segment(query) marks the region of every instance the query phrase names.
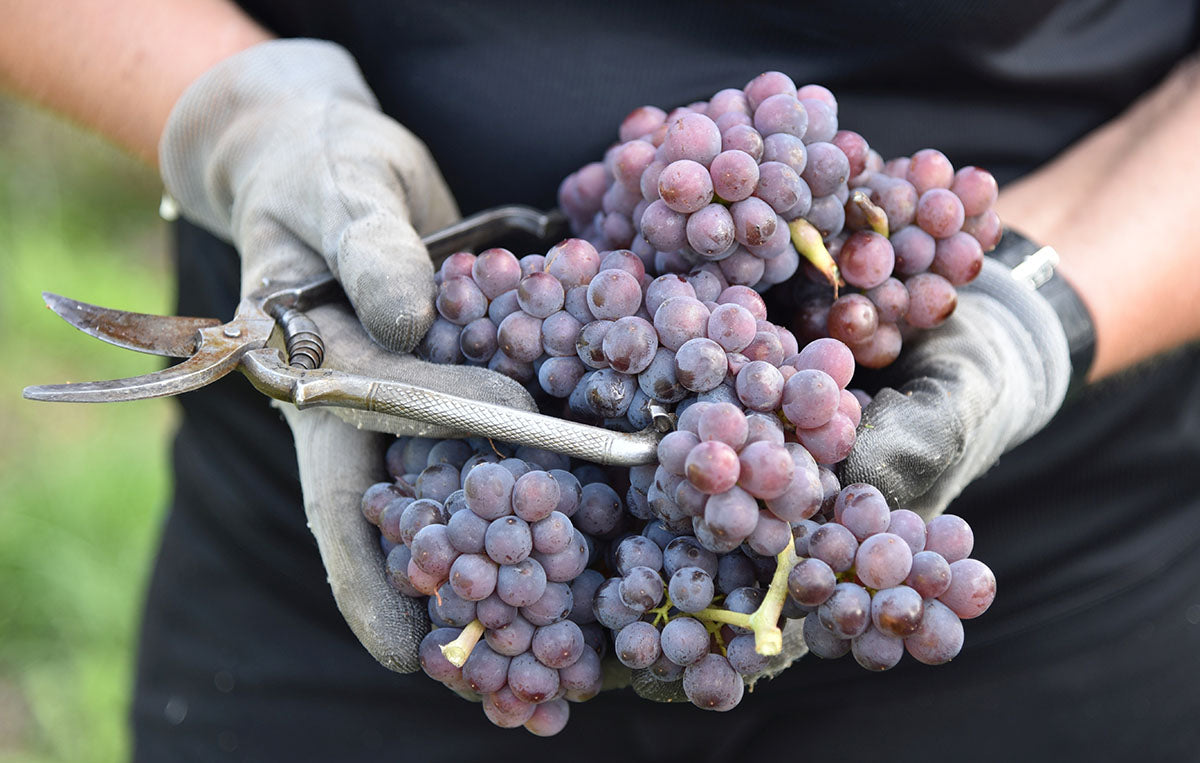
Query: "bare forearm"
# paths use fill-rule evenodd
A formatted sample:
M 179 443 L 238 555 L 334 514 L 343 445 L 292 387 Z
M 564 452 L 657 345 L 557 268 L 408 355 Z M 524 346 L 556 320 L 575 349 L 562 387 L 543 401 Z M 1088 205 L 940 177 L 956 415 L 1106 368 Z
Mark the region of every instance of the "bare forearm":
M 5 0 L 0 28 L 0 87 L 56 111 L 96 131 L 151 164 L 157 165 L 157 145 L 170 110 L 188 84 L 218 61 L 272 36 L 227 0 Z
M 1062 258 L 1061 270 L 1081 294 L 1096 322 L 1097 350 L 1091 378 L 1103 377 L 1164 351 L 1200 337 L 1200 202 L 1192 191 L 1200 174 L 1200 65 L 1193 59 L 1121 116 L 1087 136 L 1051 164 L 1002 190 L 998 209 L 1004 222 L 1040 241 L 1054 246 Z

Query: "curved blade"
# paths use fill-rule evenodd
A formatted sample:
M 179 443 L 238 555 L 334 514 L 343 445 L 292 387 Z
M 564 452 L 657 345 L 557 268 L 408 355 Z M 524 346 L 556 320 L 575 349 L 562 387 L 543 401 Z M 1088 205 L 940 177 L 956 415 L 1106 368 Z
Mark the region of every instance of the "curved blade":
M 241 358 L 251 347 L 243 343 L 229 344 L 210 352 L 203 352 L 165 370 L 140 376 L 114 380 L 65 384 L 31 386 L 23 389 L 23 397 L 33 400 L 56 402 L 116 402 L 152 398 L 180 394 L 203 386 L 227 374 L 237 366 Z
M 43 298 L 47 306 L 71 325 L 87 334 L 117 346 L 146 353 L 169 357 L 188 358 L 198 350 L 196 338 L 198 330 L 221 324 L 218 319 L 163 316 L 121 311 L 82 302 L 44 291 Z

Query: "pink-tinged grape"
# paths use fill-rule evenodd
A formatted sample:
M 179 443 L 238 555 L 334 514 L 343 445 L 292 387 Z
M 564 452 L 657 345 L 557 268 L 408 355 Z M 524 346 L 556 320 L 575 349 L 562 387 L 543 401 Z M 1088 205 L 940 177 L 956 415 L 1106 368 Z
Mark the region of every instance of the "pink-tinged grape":
M 644 264 L 637 254 L 629 250 L 613 250 L 603 254 L 600 264 L 600 271 L 611 269 L 623 270 L 636 278 L 640 284 L 646 273 Z
M 855 345 L 869 340 L 879 326 L 878 312 L 873 303 L 865 296 L 856 292 L 839 296 L 830 307 L 827 322 L 827 329 L 830 336 L 849 345 Z
M 666 114 L 662 109 L 654 106 L 646 105 L 637 108 L 630 112 L 623 120 L 619 128 L 619 138 L 622 142 L 631 141 L 646 135 L 652 133 L 665 122 Z
M 418 346 L 417 353 L 421 358 L 434 363 L 443 364 L 454 364 L 461 363 L 462 357 L 459 342 L 461 327 L 439 316 L 434 322 Z
M 835 464 L 848 456 L 855 442 L 855 427 L 848 417 L 836 412 L 829 422 L 818 427 L 807 429 L 797 429 L 797 435 L 800 441 L 812 454 L 820 464 Z
M 972 166 L 967 166 L 959 169 L 954 175 L 950 188 L 962 201 L 965 215 L 969 217 L 980 215 L 989 210 L 996 202 L 998 195 L 998 185 L 992 174 L 978 167 Z
M 902 639 L 884 633 L 873 627 L 869 627 L 864 632 L 852 640 L 851 651 L 859 665 L 866 669 L 874 671 L 881 671 L 889 669 L 897 665 L 904 653 L 904 644 Z
M 949 563 L 938 553 L 934 551 L 921 551 L 913 555 L 912 569 L 904 584 L 916 590 L 925 599 L 933 599 L 942 595 L 948 588 L 951 582 L 952 573 Z
M 779 93 L 765 98 L 754 111 L 754 127 L 764 136 L 780 133 L 784 133 L 800 138 L 804 138 L 808 125 L 809 119 L 805 108 L 793 93 Z
M 762 162 L 778 162 L 789 166 L 798 176 L 804 172 L 808 159 L 807 148 L 802 140 L 796 136 L 785 133 L 776 133 L 766 137 L 763 141 Z
M 858 546 L 858 542 L 850 531 L 840 524 L 828 523 L 820 527 L 811 537 L 809 544 L 809 555 L 823 561 L 836 573 L 846 572 L 853 566 Z
M 733 230 L 733 236 L 740 243 L 747 246 L 761 246 L 766 244 L 774 235 L 778 226 L 779 218 L 775 210 L 767 203 L 757 196 L 734 202 L 729 209 Z
M 791 456 L 783 446 L 761 441 L 748 444 L 739 454 L 740 470 L 738 484 L 754 497 L 766 500 L 777 498 L 783 495 L 792 481 L 795 469 Z
M 594 246 L 585 240 L 576 238 L 564 240 L 552 247 L 546 254 L 546 271 L 557 278 L 566 290 L 579 286 L 587 285 L 599 270 L 599 256 Z
M 685 476 L 698 490 L 709 495 L 713 495 L 726 492 L 736 484 L 740 471 L 739 459 L 736 450 L 723 442 L 714 440 L 701 442 L 692 449 L 685 460 Z
M 711 203 L 689 215 L 685 228 L 688 245 L 697 253 L 708 258 L 716 258 L 733 247 L 735 234 L 734 221 L 729 210 L 721 204 Z
M 365 518 L 373 524 L 378 525 L 381 511 L 396 498 L 409 498 L 403 489 L 394 483 L 386 482 L 380 482 L 372 485 L 365 491 L 361 500 L 361 509 Z
M 984 257 L 983 251 L 978 241 L 970 234 L 960 231 L 936 242 L 934 259 L 930 267 L 931 271 L 945 278 L 953 285 L 960 286 L 970 282 L 977 276 L 982 268 Z
M 920 594 L 906 584 L 878 590 L 872 598 L 871 613 L 873 625 L 881 632 L 891 636 L 903 638 L 913 634 L 918 628 L 924 612 L 924 604 Z
M 817 99 L 800 97 L 799 101 L 805 108 L 808 115 L 808 128 L 803 138 L 807 144 L 829 141 L 836 135 L 838 128 L 836 106 L 832 107 L 823 99 Z
M 487 317 L 497 326 L 508 315 L 520 309 L 515 288 L 501 294 L 490 302 L 488 309 Z
M 631 140 L 621 145 L 613 154 L 612 171 L 615 180 L 629 192 L 641 194 L 640 182 L 641 176 L 646 168 L 655 158 L 656 148 L 648 142 L 637 140 Z
M 766 557 L 774 557 L 783 551 L 791 539 L 791 529 L 789 524 L 768 511 L 760 510 L 758 520 L 754 528 L 746 539 L 747 546 L 756 553 Z
M 597 320 L 583 326 L 576 341 L 576 353 L 580 360 L 588 367 L 594 369 L 608 368 L 609 363 L 603 352 L 603 340 L 613 325 L 613 321 L 603 320 Z
M 857 552 L 855 566 L 858 578 L 868 587 L 876 589 L 890 588 L 901 584 L 911 571 L 912 553 L 904 539 L 887 532 L 882 532 L 863 539 Z
M 549 737 L 555 735 L 564 729 L 569 719 L 570 713 L 569 703 L 563 699 L 556 699 L 537 704 L 529 719 L 523 724 L 524 728 L 539 737 Z
M 642 291 L 639 279 L 624 270 L 610 269 L 601 271 L 591 279 L 587 288 L 588 306 L 590 311 L 598 320 L 614 320 L 635 314 L 641 305 L 642 299 Z
M 728 403 L 714 403 L 706 408 L 700 415 L 697 425 L 697 431 L 700 442 L 717 441 L 722 442 L 736 450 L 740 449 L 744 444 L 748 435 L 748 424 L 744 413 L 735 405 Z
M 962 230 L 975 237 L 980 244 L 984 252 L 991 252 L 999 242 L 1003 232 L 1002 226 L 999 218 L 995 211 L 990 209 L 977 216 L 967 217 L 964 221 Z
M 909 292 L 910 301 L 906 321 L 911 325 L 918 328 L 934 328 L 946 320 L 953 312 L 957 304 L 957 294 L 953 285 L 943 277 L 932 273 L 920 273 L 908 279 L 905 284 Z
M 851 351 L 843 342 L 830 338 L 820 338 L 809 343 L 793 358 L 789 359 L 789 363 L 799 371 L 810 369 L 822 371 L 829 375 L 839 388 L 846 388 L 853 376 L 855 365 Z
M 944 188 L 932 188 L 921 194 L 917 204 L 915 220 L 920 227 L 935 238 L 945 238 L 959 231 L 964 221 L 963 203 L 952 192 Z
M 875 534 L 885 532 L 890 524 L 890 512 L 887 502 L 878 488 L 866 483 L 855 483 L 846 486 L 840 491 L 834 504 L 834 519 L 848 528 L 860 542 Z
M 681 385 L 676 376 L 674 352 L 665 348 L 660 345 L 651 362 L 638 376 L 639 389 L 652 400 L 665 403 L 675 403 L 687 396 L 688 390 Z
M 902 282 L 895 278 L 889 277 L 865 293 L 877 309 L 880 321 L 894 323 L 904 318 L 907 313 L 909 304 L 909 297 L 907 289 Z
M 712 311 L 707 324 L 707 335 L 725 350 L 736 353 L 749 345 L 757 333 L 756 321 L 754 315 L 742 305 L 730 302 L 720 305 Z
M 846 156 L 850 166 L 849 174 L 851 178 L 858 176 L 865 170 L 869 147 L 865 139 L 858 133 L 847 130 L 838 130 L 830 142 L 837 146 Z
M 752 113 L 764 101 L 771 96 L 781 93 L 795 94 L 797 90 L 793 80 L 787 75 L 778 71 L 769 71 L 758 75 L 747 83 L 743 88 L 748 108 Z
M 906 156 L 902 156 L 888 160 L 885 164 L 883 171 L 888 175 L 895 178 L 905 178 L 912 158 Z
M 576 357 L 576 341 L 582 328 L 582 323 L 567 311 L 561 310 L 547 317 L 542 323 L 542 345 L 545 353 L 553 357 Z M 470 326 L 463 330 L 465 336 Z
M 719 261 L 720 270 L 730 284 L 750 286 L 759 282 L 765 270 L 765 261 L 739 245 L 732 254 Z
M 488 361 L 497 350 L 497 327 L 489 318 L 480 317 L 467 324 L 459 334 L 459 348 L 465 358 L 471 361 L 479 363 Z
M 853 638 L 864 632 L 871 623 L 870 610 L 870 594 L 861 586 L 854 583 L 844 582 L 837 585 L 829 598 L 819 605 L 816 614 L 821 624 L 839 638 Z
M 524 363 L 531 363 L 542 354 L 541 320 L 522 311 L 518 311 L 506 316 L 497 329 L 497 338 L 500 351 L 513 360 Z
M 694 392 L 704 392 L 714 389 L 724 381 L 727 369 L 727 361 L 725 351 L 713 340 L 706 338 L 696 338 L 684 343 L 675 354 L 676 378 L 683 387 Z
M 677 410 L 678 416 L 676 426 L 678 430 L 691 432 L 698 435 L 699 430 L 698 428 L 699 418 L 713 403 L 706 402 L 699 400 L 691 400 L 685 407 L 681 406 L 682 412 Z
M 789 522 L 798 522 L 813 516 L 821 509 L 823 494 L 815 463 L 809 454 L 807 459 L 811 467 L 795 463 L 795 468 L 792 481 L 781 496 L 766 501 L 767 508 L 779 518 Z
M 964 639 L 963 627 L 960 619 L 950 608 L 936 600 L 927 600 L 924 604 L 924 612 L 918 629 L 910 636 L 905 639 L 905 647 L 909 654 L 918 661 L 928 665 L 944 664 L 954 658 L 961 650 Z
M 767 320 L 766 306 L 762 296 L 750 288 L 742 285 L 731 285 L 720 294 L 717 301 L 720 305 L 730 303 L 740 305 L 748 310 L 756 320 Z
M 481 554 L 463 554 L 454 559 L 449 572 L 449 583 L 455 594 L 465 601 L 477 602 L 487 598 L 494 592 L 497 579 L 498 567 L 492 560 Z M 467 515 L 472 516 L 470 512 L 460 512 Z
M 785 212 L 796 206 L 801 200 L 804 194 L 801 177 L 789 166 L 781 162 L 765 162 L 759 165 L 759 180 L 752 195 L 766 202 L 777 212 Z M 809 164 L 811 167 L 811 156 Z
M 823 659 L 837 659 L 846 655 L 851 649 L 851 641 L 837 636 L 821 624 L 817 616 L 809 616 L 804 619 L 802 627 L 802 633 L 811 653 L 816 656 Z
M 689 160 L 707 167 L 721 150 L 721 134 L 714 121 L 702 114 L 690 113 L 682 116 L 673 123 L 669 123 L 666 135 L 662 144 L 662 157 L 669 162 Z
M 805 215 L 806 219 L 819 231 L 824 238 L 829 239 L 842 231 L 845 220 L 844 203 L 834 194 L 813 199 L 810 209 Z
M 965 520 L 955 515 L 944 514 L 930 520 L 926 526 L 926 550 L 937 552 L 951 564 L 969 556 L 973 547 L 973 532 Z
M 705 336 L 710 315 L 708 309 L 697 299 L 682 296 L 669 298 L 663 301 L 654 315 L 654 325 L 661 345 L 673 351 L 677 350 L 687 341 Z
M 749 114 L 749 107 L 744 92 L 737 88 L 727 88 L 717 92 L 709 101 L 705 110 L 705 114 L 715 121 L 724 114 L 733 112 Z
M 674 273 L 668 273 L 654 279 L 645 289 L 644 305 L 652 319 L 661 304 L 671 297 L 682 296 L 696 298 L 696 293 L 690 283 L 681 275 Z
M 989 608 L 995 598 L 996 590 L 995 576 L 987 566 L 978 560 L 968 558 L 955 561 L 950 564 L 951 580 L 948 589 L 937 598 L 962 619 L 972 619 L 979 616 Z
M 837 583 L 836 575 L 827 563 L 817 558 L 807 558 L 802 560 L 793 567 L 788 576 L 788 592 L 795 601 L 805 606 L 816 607 L 826 601 L 833 592 Z
M 410 585 L 422 594 L 428 596 L 435 596 L 445 577 L 425 572 L 410 557 L 406 574 Z
M 838 107 L 836 99 L 831 91 L 827 88 L 818 84 L 807 84 L 797 89 L 797 97 L 800 99 L 814 99 L 824 102 L 836 115 Z
M 775 366 L 782 364 L 783 356 L 782 344 L 777 333 L 772 330 L 763 330 L 759 329 L 751 343 L 741 351 L 750 361 L 764 361 Z
M 764 150 L 764 140 L 762 135 L 749 124 L 735 124 L 722 132 L 722 153 L 739 152 L 745 153 L 756 165 L 762 157 Z M 727 201 L 737 200 L 723 195 L 717 187 L 717 163 L 718 156 L 710 165 L 716 193 Z M 745 184 L 745 172 L 739 172 L 742 178 L 738 185 Z M 757 166 L 753 174 L 757 178 Z M 750 190 L 753 190 L 754 184 L 750 183 Z M 738 166 L 744 166 L 744 162 L 740 162 Z
M 721 274 L 718 266 L 708 263 L 697 268 L 684 277 L 693 288 L 697 299 L 703 302 L 714 302 L 724 288 L 727 288 L 728 284 Z
M 735 550 L 744 540 L 744 536 L 735 536 L 720 534 L 711 529 L 703 517 L 692 517 L 692 532 L 699 543 L 706 549 L 715 554 L 728 554 Z
M 535 273 L 544 272 L 545 266 L 545 259 L 544 255 L 535 253 L 526 255 L 519 260 L 523 278 Z
M 864 342 L 853 345 L 852 349 L 857 363 L 866 368 L 878 369 L 886 367 L 897 359 L 902 348 L 902 336 L 897 325 L 890 322 L 880 322 L 875 333 Z
M 540 554 L 551 555 L 561 553 L 569 547 L 574 537 L 574 528 L 569 518 L 559 511 L 555 510 L 544 518 L 533 522 L 530 527 L 534 551 Z
M 782 374 L 777 367 L 765 361 L 752 361 L 742 368 L 736 377 L 736 389 L 739 399 L 747 408 L 758 411 L 773 411 L 780 407 L 785 382 Z
M 658 187 L 660 177 L 663 170 L 669 163 L 659 159 L 654 159 L 644 170 L 641 176 L 639 185 L 644 201 L 653 202 L 660 199 Z
M 557 479 L 546 471 L 534 470 L 516 479 L 512 493 L 512 504 L 515 515 L 526 522 L 536 522 L 550 516 L 557 506 L 562 492 Z
M 801 177 L 806 182 L 814 197 L 822 197 L 833 193 L 837 188 L 848 180 L 850 171 L 849 162 L 844 153 L 834 144 L 822 141 L 807 143 L 807 162 Z
M 493 248 L 481 252 L 476 258 L 472 267 L 472 276 L 476 285 L 488 299 L 493 299 L 504 292 L 517 287 L 521 277 L 520 263 L 513 253 L 504 248 Z
M 817 369 L 798 370 L 784 385 L 782 396 L 782 409 L 784 414 L 792 424 L 799 428 L 810 429 L 826 424 L 837 411 L 839 399 L 839 385 L 829 374 Z
M 442 317 L 457 325 L 465 325 L 486 314 L 488 302 L 483 293 L 469 277 L 455 277 L 441 283 L 436 301 L 437 310 Z
M 919 194 L 911 184 L 902 179 L 880 176 L 872 189 L 871 200 L 883 209 L 888 219 L 889 230 L 895 235 L 914 221 L 919 200 Z
M 602 351 L 611 368 L 624 374 L 637 374 L 647 368 L 653 359 L 658 348 L 657 335 L 652 324 L 642 318 L 634 316 L 626 316 L 615 321 L 603 338 Z
M 935 149 L 922 149 L 912 155 L 906 174 L 906 178 L 920 194 L 934 188 L 949 189 L 955 177 L 953 166 L 947 157 L 941 152 Z
M 438 271 L 439 284 L 455 277 L 470 277 L 472 273 L 472 268 L 476 257 L 474 253 L 467 251 L 453 253 L 443 261 Z
M 685 465 L 688 454 L 701 441 L 695 433 L 681 429 L 669 433 L 660 440 L 657 449 L 657 454 L 660 465 L 671 473 L 681 476 L 685 475 Z
M 561 283 L 553 275 L 543 272 L 536 272 L 524 277 L 519 283 L 517 290 L 518 304 L 525 313 L 539 319 L 544 319 L 559 311 L 563 306 L 565 294 Z
M 740 126 L 752 126 L 752 117 L 748 114 L 735 111 L 724 113 L 714 121 L 721 132 L 723 136 L 733 128 Z
M 843 245 L 837 259 L 840 272 L 848 284 L 864 289 L 871 289 L 880 285 L 889 277 L 893 269 L 895 259 L 893 247 L 887 238 L 873 231 L 857 231 L 848 238 Z
M 890 513 L 887 531 L 903 538 L 914 555 L 924 550 L 926 538 L 925 522 L 915 512 L 905 509 L 898 509 Z

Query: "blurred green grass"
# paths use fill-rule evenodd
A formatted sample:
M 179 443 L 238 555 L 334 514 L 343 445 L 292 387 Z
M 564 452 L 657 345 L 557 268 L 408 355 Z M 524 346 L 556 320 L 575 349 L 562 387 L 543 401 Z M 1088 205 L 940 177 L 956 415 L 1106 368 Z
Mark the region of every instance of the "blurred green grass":
M 121 761 L 129 756 L 127 715 L 139 610 L 168 491 L 167 450 L 176 412 L 165 400 L 95 406 L 36 403 L 20 398 L 24 385 L 137 375 L 160 367 L 162 360 L 111 347 L 73 330 L 42 306 L 40 291 L 49 290 L 94 303 L 142 312 L 170 312 L 172 278 L 166 254 L 165 225 L 156 217 L 160 186 L 154 173 L 95 138 L 21 104 L 0 98 L 0 699 L 0 761 Z

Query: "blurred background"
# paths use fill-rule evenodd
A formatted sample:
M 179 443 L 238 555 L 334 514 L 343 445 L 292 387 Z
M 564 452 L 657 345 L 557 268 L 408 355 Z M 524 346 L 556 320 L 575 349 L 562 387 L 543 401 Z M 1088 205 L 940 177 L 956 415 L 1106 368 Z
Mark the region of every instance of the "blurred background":
M 156 370 L 163 360 L 112 347 L 73 330 L 42 305 L 43 289 L 89 302 L 142 312 L 171 312 L 173 287 L 165 225 L 157 216 L 161 187 L 155 173 L 96 138 L 28 106 L 0 97 L 0 761 L 114 761 L 128 758 L 127 712 L 140 607 L 168 492 L 167 454 L 176 414 L 171 401 L 161 400 L 93 406 L 37 403 L 21 399 L 21 388 L 30 384 L 113 378 Z

